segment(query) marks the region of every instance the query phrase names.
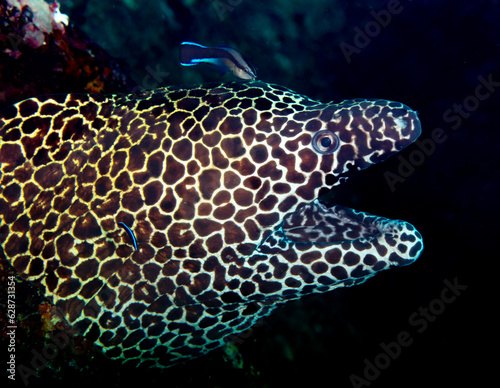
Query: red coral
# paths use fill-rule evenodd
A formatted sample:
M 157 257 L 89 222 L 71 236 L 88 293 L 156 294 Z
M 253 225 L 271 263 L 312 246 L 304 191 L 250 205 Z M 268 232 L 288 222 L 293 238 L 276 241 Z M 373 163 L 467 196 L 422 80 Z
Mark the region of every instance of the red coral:
M 33 48 L 38 48 L 45 44 L 47 36 L 51 34 L 55 30 L 60 30 L 64 32 L 65 24 L 68 24 L 68 17 L 60 13 L 58 3 L 54 2 L 50 5 L 42 0 L 7 0 L 7 4 L 12 8 L 16 8 L 28 13 L 29 22 L 24 25 L 21 36 L 23 43 Z
M 49 4 L 42 0 L 0 0 L 0 109 L 4 106 L 17 102 L 25 98 L 46 94 L 76 92 L 74 93 L 97 92 L 108 93 L 127 92 L 135 86 L 129 77 L 127 67 L 122 63 L 108 55 L 104 50 L 91 41 L 81 32 L 69 23 L 67 16 L 61 13 L 57 1 Z

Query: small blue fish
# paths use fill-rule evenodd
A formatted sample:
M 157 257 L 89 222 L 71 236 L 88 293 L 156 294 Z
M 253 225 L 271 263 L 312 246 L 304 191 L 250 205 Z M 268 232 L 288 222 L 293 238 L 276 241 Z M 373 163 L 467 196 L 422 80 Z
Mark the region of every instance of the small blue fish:
M 191 42 L 182 42 L 180 48 L 180 63 L 184 66 L 193 66 L 202 63 L 209 64 L 219 69 L 222 73 L 229 72 L 237 78 L 245 80 L 256 80 L 256 72 L 246 61 L 240 52 L 230 47 L 207 47 Z
M 118 222 L 118 226 L 119 225 L 125 229 L 129 235 L 131 239 L 135 250 L 138 251 L 138 247 L 136 238 L 134 232 L 126 225 L 122 222 Z

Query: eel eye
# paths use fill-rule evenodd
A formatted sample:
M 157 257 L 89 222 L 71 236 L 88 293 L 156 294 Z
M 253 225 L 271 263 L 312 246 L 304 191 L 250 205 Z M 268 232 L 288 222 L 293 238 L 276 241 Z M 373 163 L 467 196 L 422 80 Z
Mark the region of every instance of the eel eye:
M 332 153 L 338 149 L 340 142 L 338 136 L 332 132 L 325 130 L 321 130 L 314 135 L 312 139 L 312 146 L 315 151 L 320 154 L 328 154 Z

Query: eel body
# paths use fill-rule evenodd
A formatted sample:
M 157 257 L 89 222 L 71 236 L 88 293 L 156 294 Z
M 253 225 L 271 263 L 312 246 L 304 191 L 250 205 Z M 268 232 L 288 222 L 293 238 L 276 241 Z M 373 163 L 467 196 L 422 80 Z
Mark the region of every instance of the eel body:
M 45 294 L 75 332 L 95 343 L 107 356 L 135 365 L 168 366 L 177 361 L 196 357 L 222 345 L 229 337 L 247 329 L 282 303 L 309 294 L 362 283 L 381 270 L 409 264 L 418 258 L 423 248 L 421 236 L 411 224 L 398 220 L 391 220 L 321 201 L 317 199 L 353 172 L 382 161 L 414 141 L 422 131 L 416 113 L 401 103 L 382 100 L 355 99 L 336 103 L 320 103 L 282 87 L 258 82 L 203 85 L 195 88 L 164 88 L 131 95 L 67 95 L 32 98 L 18 103 L 0 113 L 0 252 L 24 278 L 41 284 Z

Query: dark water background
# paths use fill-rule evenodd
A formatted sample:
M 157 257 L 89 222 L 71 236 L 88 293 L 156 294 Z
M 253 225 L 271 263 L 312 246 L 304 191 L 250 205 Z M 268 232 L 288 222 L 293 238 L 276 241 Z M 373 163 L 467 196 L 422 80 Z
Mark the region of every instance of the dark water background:
M 185 365 L 165 370 L 131 370 L 112 363 L 81 371 L 70 366 L 55 379 L 48 370 L 39 378 L 30 378 L 30 386 L 88 387 L 94 384 L 110 387 L 130 386 L 169 387 L 294 387 L 299 386 L 352 387 L 351 375 L 366 379 L 365 363 L 378 361 L 383 370 L 370 376 L 369 387 L 450 387 L 458 385 L 489 386 L 498 382 L 498 319 L 493 316 L 498 306 L 498 198 L 500 126 L 500 1 L 265 1 L 235 0 L 206 1 L 62 0 L 61 10 L 111 54 L 128 62 L 136 82 L 146 88 L 220 80 L 219 75 L 211 69 L 181 67 L 178 62 L 178 45 L 186 39 L 210 46 L 226 45 L 238 48 L 256 67 L 259 80 L 279 84 L 318 100 L 329 101 L 356 97 L 389 99 L 403 102 L 419 112 L 423 130 L 420 140 L 429 147 L 424 155 L 416 143 L 388 161 L 361 172 L 335 191 L 334 199 L 344 205 L 386 217 L 409 221 L 423 234 L 425 247 L 422 257 L 411 266 L 384 272 L 361 286 L 310 296 L 279 309 L 238 346 L 244 361 L 243 369 L 234 369 L 219 350 Z M 392 343 L 406 337 L 401 352 L 388 361 L 380 344 Z M 388 185 L 387 172 L 398 174 L 403 171 L 402 181 Z M 454 282 L 467 287 L 456 294 L 444 290 Z M 438 128 L 442 129 L 441 144 L 431 140 Z M 341 49 L 347 45 L 356 52 L 346 55 Z M 359 30 L 372 35 L 359 40 Z M 374 14 L 384 15 L 386 22 L 378 21 Z M 388 9 L 396 10 L 387 20 Z M 420 308 L 430 308 L 428 316 Z

